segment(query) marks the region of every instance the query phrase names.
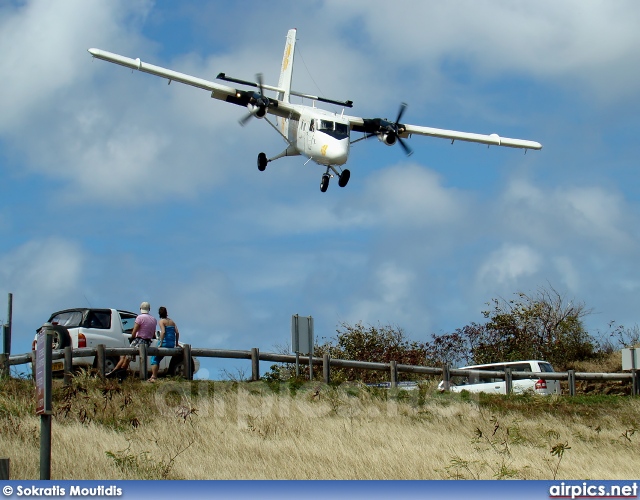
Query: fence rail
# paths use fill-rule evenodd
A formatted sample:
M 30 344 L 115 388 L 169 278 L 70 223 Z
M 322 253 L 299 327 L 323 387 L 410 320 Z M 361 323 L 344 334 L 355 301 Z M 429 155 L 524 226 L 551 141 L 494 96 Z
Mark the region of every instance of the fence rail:
M 235 350 L 200 348 L 192 348 L 187 344 L 180 348 L 170 348 L 148 347 L 143 344 L 137 348 L 111 348 L 100 345 L 95 348 L 85 348 L 73 349 L 69 347 L 51 352 L 53 360 L 64 359 L 65 382 L 70 381 L 73 357 L 86 357 L 97 356 L 95 364 L 100 376 L 104 376 L 104 359 L 109 356 L 140 355 L 141 362 L 146 369 L 139 370 L 140 376 L 144 381 L 148 374 L 148 356 L 158 355 L 163 356 L 181 356 L 186 358 L 183 375 L 188 379 L 192 379 L 191 357 L 237 359 L 251 360 L 253 382 L 259 379 L 259 361 L 294 364 L 294 363 L 319 365 L 323 367 L 323 378 L 325 383 L 330 383 L 330 367 L 383 371 L 390 372 L 390 387 L 398 388 L 398 374 L 403 373 L 441 376 L 447 385 L 452 376 L 479 376 L 500 378 L 506 381 L 507 393 L 512 391 L 511 380 L 536 378 L 565 381 L 569 382 L 569 395 L 576 395 L 576 380 L 593 381 L 631 381 L 631 395 L 640 395 L 640 378 L 637 370 L 619 373 L 598 373 L 569 371 L 565 372 L 514 372 L 509 369 L 502 371 L 489 371 L 451 368 L 447 365 L 440 367 L 433 367 L 399 364 L 395 360 L 387 363 L 347 360 L 332 358 L 325 354 L 322 358 L 263 352 L 256 348 L 249 350 Z M 9 356 L 7 360 L 1 360 L 9 366 L 29 364 L 35 361 L 35 350 L 30 353 Z

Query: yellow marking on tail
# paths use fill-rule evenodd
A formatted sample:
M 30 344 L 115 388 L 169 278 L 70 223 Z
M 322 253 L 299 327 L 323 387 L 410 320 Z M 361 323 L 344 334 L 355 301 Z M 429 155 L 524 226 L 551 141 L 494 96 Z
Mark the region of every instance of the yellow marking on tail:
M 288 68 L 291 51 L 291 44 L 287 44 L 286 50 L 285 52 L 285 56 L 283 60 L 282 71 L 286 71 L 287 67 Z

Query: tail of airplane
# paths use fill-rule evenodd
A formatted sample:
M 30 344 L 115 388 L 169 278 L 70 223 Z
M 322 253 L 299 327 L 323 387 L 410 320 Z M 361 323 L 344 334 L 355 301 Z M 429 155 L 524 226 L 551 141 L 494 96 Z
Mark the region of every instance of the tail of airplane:
M 286 44 L 285 46 L 282 64 L 280 76 L 278 84 L 278 88 L 283 90 L 283 92 L 278 92 L 277 99 L 288 103 L 290 95 L 291 85 L 293 70 L 294 54 L 296 39 L 296 34 L 297 30 L 295 28 L 288 31 Z

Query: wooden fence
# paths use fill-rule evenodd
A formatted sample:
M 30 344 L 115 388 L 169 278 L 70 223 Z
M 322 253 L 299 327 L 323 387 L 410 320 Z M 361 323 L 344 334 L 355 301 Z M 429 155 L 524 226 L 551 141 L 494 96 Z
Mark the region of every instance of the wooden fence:
M 100 345 L 95 348 L 89 348 L 54 350 L 52 354 L 52 360 L 64 359 L 64 384 L 70 384 L 71 378 L 73 357 L 97 356 L 95 365 L 100 376 L 104 378 L 106 358 L 129 354 L 140 355 L 141 366 L 147 368 L 139 371 L 141 379 L 146 380 L 148 372 L 148 357 L 154 355 L 168 356 L 177 355 L 183 356 L 186 361 L 183 365 L 183 376 L 188 379 L 192 379 L 191 357 L 210 358 L 244 359 L 251 360 L 252 382 L 260 379 L 259 361 L 293 364 L 297 361 L 301 364 L 322 366 L 323 379 L 326 384 L 331 381 L 331 368 L 350 368 L 368 370 L 385 371 L 389 373 L 390 387 L 397 388 L 400 373 L 419 374 L 441 377 L 448 388 L 452 376 L 477 376 L 481 375 L 505 380 L 507 393 L 512 393 L 512 380 L 536 378 L 551 380 L 568 381 L 569 395 L 576 395 L 576 384 L 577 380 L 594 381 L 629 381 L 631 385 L 631 395 L 640 395 L 639 370 L 620 373 L 597 373 L 569 371 L 565 372 L 513 372 L 508 367 L 505 371 L 465 370 L 457 369 L 447 366 L 433 367 L 399 364 L 395 361 L 380 363 L 330 358 L 326 353 L 322 358 L 282 354 L 261 352 L 256 347 L 249 350 L 232 350 L 201 348 L 192 348 L 187 343 L 181 348 L 168 348 L 148 347 L 144 344 L 136 348 L 110 348 Z M 0 366 L 4 363 L 6 367 L 31 363 L 35 358 L 35 352 L 12 356 L 0 361 Z

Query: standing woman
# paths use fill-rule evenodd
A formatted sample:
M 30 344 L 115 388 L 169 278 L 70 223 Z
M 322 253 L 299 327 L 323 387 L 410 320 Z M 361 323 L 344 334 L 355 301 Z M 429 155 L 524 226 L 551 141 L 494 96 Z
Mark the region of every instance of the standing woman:
M 159 315 L 160 319 L 158 323 L 160 330 L 160 335 L 158 343 L 158 347 L 173 348 L 178 345 L 179 331 L 175 323 L 168 315 L 166 307 L 162 306 L 159 309 Z M 149 379 L 149 382 L 155 382 L 156 380 L 160 362 L 164 356 L 151 356 L 151 365 L 152 375 Z

